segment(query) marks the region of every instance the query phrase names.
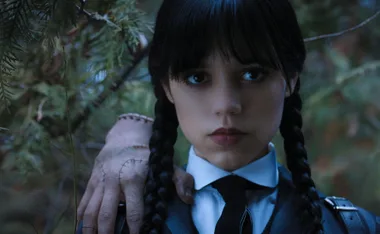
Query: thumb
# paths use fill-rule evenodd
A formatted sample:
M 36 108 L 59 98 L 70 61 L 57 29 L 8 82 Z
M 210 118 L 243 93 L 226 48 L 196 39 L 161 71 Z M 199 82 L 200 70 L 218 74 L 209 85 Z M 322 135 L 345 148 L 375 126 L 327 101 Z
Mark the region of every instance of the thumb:
M 174 166 L 174 170 L 173 181 L 175 185 L 177 193 L 180 199 L 184 202 L 188 204 L 192 204 L 193 203 L 194 185 L 194 180 L 193 176 L 186 172 L 185 170 L 180 167 L 176 166 Z

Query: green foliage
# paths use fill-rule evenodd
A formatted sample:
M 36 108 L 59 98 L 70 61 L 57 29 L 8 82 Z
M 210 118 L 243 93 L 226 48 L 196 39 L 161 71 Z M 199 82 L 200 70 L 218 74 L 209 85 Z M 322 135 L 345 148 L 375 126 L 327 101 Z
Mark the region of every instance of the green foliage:
M 97 20 L 105 22 L 106 24 L 98 29 L 94 28 L 88 31 L 88 35 L 91 49 L 88 55 L 94 58 L 91 65 L 94 72 L 98 72 L 104 70 L 111 72 L 127 63 L 131 60 L 130 50 L 138 45 L 138 37 L 140 32 L 144 26 L 141 21 L 142 12 L 141 12 L 134 7 L 135 2 L 133 1 L 117 0 L 112 8 L 108 12 L 106 15 L 93 14 L 92 17 Z M 126 40 L 128 44 L 124 43 Z
M 94 159 L 104 144 L 105 135 L 121 113 L 134 112 L 152 116 L 155 99 L 147 75 L 146 59 L 142 60 L 127 77 L 121 77 L 122 73 L 133 65 L 137 55 L 131 52 L 142 50 L 142 35 L 151 38 L 151 26 L 160 1 L 140 1 L 138 6 L 134 0 L 88 0 L 82 8 L 81 1 L 63 0 L 8 0 L 0 3 L 0 103 L 0 206 L 6 208 L 0 212 L 0 226 L 5 234 L 16 233 L 66 233 L 72 231 L 77 197 L 73 195 L 78 188 L 78 197 L 82 194 L 91 170 Z M 357 204 L 376 212 L 380 211 L 380 191 L 379 170 L 380 144 L 380 95 L 377 91 L 380 73 L 379 48 L 376 43 L 380 30 L 373 26 L 379 23 L 378 18 L 374 23 L 338 38 L 307 43 L 308 57 L 302 78 L 302 95 L 304 99 L 304 131 L 314 178 L 320 189 L 329 194 L 348 197 Z M 313 1 L 293 0 L 305 37 L 334 32 L 346 28 L 346 22 L 359 22 L 373 13 L 367 9 L 346 1 L 334 0 Z M 179 138 L 176 144 L 176 164 L 186 163 L 189 144 L 179 129 Z M 273 141 L 277 146 L 280 161 L 284 162 L 281 137 L 277 136 Z M 11 221 L 6 216 L 10 213 L 20 216 Z M 116 81 L 123 84 L 117 89 L 113 88 Z M 73 123 L 79 119 L 79 124 L 77 128 Z M 33 202 L 40 208 L 37 212 Z M 96 103 L 102 99 L 103 103 Z
M 333 93 L 341 89 L 345 98 L 352 99 L 351 101 L 368 101 L 377 103 L 374 98 L 376 98 L 376 92 L 374 92 L 376 88 L 379 83 L 379 81 L 375 75 L 365 77 L 368 73 L 377 69 L 380 69 L 380 61 L 372 61 L 354 69 L 347 69 L 350 71 L 343 73 L 338 73 L 333 84 L 327 88 L 323 87 L 318 90 L 306 100 L 306 106 L 311 107 L 323 101 L 322 99 L 330 97 Z M 366 81 L 370 80 L 370 82 L 363 82 L 363 80 L 358 80 L 359 78 L 366 79 Z M 361 85 L 361 89 L 357 89 L 359 83 Z
M 10 0 L 1 2 L 0 18 L 1 22 L 0 29 L 1 34 L 0 39 L 0 98 L 5 105 L 9 105 L 11 100 L 11 94 L 9 91 L 9 82 L 14 76 L 15 71 L 25 54 L 31 44 L 41 43 L 50 55 L 54 48 L 54 38 L 59 35 L 60 31 L 75 23 L 75 6 L 73 2 L 65 0 L 46 0 L 42 1 L 22 0 Z

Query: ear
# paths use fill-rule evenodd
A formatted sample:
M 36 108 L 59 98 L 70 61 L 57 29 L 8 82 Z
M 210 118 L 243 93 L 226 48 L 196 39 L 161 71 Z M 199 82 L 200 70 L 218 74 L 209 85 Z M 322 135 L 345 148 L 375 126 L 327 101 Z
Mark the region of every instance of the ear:
M 162 83 L 161 83 L 164 90 L 166 96 L 171 103 L 174 104 L 174 100 L 171 93 L 169 85 Z
M 290 79 L 289 83 L 289 87 L 287 84 L 286 87 L 286 97 L 289 97 L 293 92 L 295 88 L 297 82 L 299 78 L 298 73 L 296 73 L 294 77 Z

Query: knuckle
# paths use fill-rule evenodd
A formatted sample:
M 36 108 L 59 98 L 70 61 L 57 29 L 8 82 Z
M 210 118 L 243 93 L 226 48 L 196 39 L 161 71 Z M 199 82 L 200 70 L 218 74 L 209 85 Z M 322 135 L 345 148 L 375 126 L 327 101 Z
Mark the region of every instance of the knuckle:
M 96 170 L 98 171 L 94 172 L 90 179 L 88 183 L 88 186 L 91 186 L 92 188 L 96 188 L 97 184 L 98 185 L 102 178 L 101 179 L 101 174 L 100 170 Z
M 129 212 L 132 213 L 139 213 L 136 208 L 139 207 L 141 207 L 142 203 L 141 199 L 142 197 L 142 196 L 140 197 L 137 192 L 134 194 L 127 194 L 126 197 L 127 205 L 128 203 L 131 211 Z M 137 191 L 140 192 L 142 192 L 142 190 Z
M 110 221 L 112 218 L 112 214 L 109 212 L 101 212 L 99 215 L 99 220 L 104 222 L 105 221 Z
M 128 212 L 128 213 L 126 217 L 126 218 L 128 222 L 138 223 L 142 221 L 142 217 L 141 213 L 131 210 L 133 211 Z
M 96 218 L 95 217 L 94 213 L 89 211 L 85 211 L 83 217 L 84 220 L 92 221 Z
M 141 176 L 135 172 L 131 173 L 126 173 L 124 177 L 122 178 L 127 182 L 134 182 L 139 181 L 141 180 Z
M 136 184 L 143 183 L 145 178 L 144 175 L 141 174 L 134 170 L 124 170 L 124 172 L 120 173 L 120 180 L 125 183 Z

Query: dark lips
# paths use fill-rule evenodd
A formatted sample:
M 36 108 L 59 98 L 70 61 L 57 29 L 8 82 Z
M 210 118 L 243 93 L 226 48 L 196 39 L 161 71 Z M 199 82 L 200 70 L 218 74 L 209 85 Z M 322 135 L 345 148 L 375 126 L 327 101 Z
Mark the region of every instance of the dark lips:
M 230 146 L 236 144 L 247 134 L 235 128 L 220 128 L 216 130 L 211 134 L 210 135 L 211 139 L 217 144 L 223 146 Z
M 210 135 L 222 134 L 231 135 L 242 134 L 246 134 L 241 131 L 235 128 L 220 128 L 216 130 Z

